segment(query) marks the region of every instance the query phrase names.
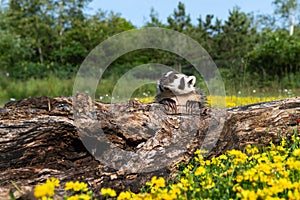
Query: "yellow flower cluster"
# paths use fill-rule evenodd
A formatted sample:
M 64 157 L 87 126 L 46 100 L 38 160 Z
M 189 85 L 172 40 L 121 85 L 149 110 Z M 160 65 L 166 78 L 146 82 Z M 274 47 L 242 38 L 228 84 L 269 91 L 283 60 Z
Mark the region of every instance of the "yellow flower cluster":
M 224 106 L 228 108 L 239 106 L 247 105 L 261 102 L 265 102 L 277 100 L 281 98 L 282 97 L 247 97 L 227 96 L 223 97 L 221 96 L 208 96 L 207 98 L 207 102 L 209 106 L 214 106 L 223 108 Z M 152 97 L 148 97 L 146 98 L 142 98 L 138 100 L 142 102 L 143 103 L 149 103 L 154 101 L 154 98 Z
M 257 149 L 248 147 L 246 151 L 251 153 L 251 156 L 247 158 L 248 162 L 247 165 L 243 167 L 243 171 L 238 171 L 236 178 L 236 183 L 233 188 L 234 191 L 238 192 L 237 196 L 243 199 L 300 199 L 299 193 L 300 187 L 300 162 L 298 157 L 300 152 L 299 142 L 299 138 L 294 136 L 292 140 L 293 142 L 292 146 L 288 148 L 286 144 L 286 140 L 284 137 L 280 146 L 275 146 L 273 143 L 264 153 L 258 153 Z
M 153 193 L 157 192 L 160 188 L 165 187 L 165 180 L 161 177 L 157 179 L 157 178 L 155 175 L 153 178 L 152 176 L 151 182 L 148 182 L 147 184 L 151 189 L 151 193 Z
M 90 200 L 91 199 L 91 195 L 87 194 L 75 194 L 77 195 L 72 195 L 72 196 L 65 198 L 68 200 Z
M 209 106 L 223 107 L 223 105 L 224 103 L 226 107 L 229 108 L 233 107 L 246 105 L 253 104 L 261 102 L 265 102 L 277 100 L 281 98 L 282 97 L 248 97 L 228 96 L 222 97 L 224 96 L 208 96 L 207 98 L 207 102 Z
M 249 200 L 264 199 L 288 199 L 293 200 L 300 199 L 300 138 L 295 134 L 290 141 L 283 137 L 281 144 L 277 146 L 271 143 L 270 146 L 260 149 L 254 146 L 248 145 L 244 151 L 236 150 L 231 150 L 217 157 L 213 157 L 209 160 L 205 160 L 202 155 L 204 152 L 199 150 L 195 152 L 195 159 L 183 168 L 176 182 L 166 186 L 163 178 L 154 177 L 146 185 L 146 191 L 136 194 L 129 191 L 121 192 L 117 198 L 118 200 L 141 199 L 235 199 Z
M 88 189 L 87 184 L 82 182 L 77 181 L 75 182 L 68 182 L 65 184 L 65 188 L 66 192 L 68 190 L 72 190 L 76 192 L 81 191 L 85 192 L 89 190 Z
M 44 200 L 48 199 L 52 199 L 54 195 L 55 189 L 55 187 L 59 187 L 60 185 L 60 183 L 58 179 L 54 178 L 51 178 L 47 180 L 46 183 L 39 185 L 36 186 L 34 190 L 34 195 L 36 198 L 40 198 Z
M 66 182 L 64 190 L 67 192 L 71 192 L 71 196 L 66 195 L 64 200 L 90 200 L 92 195 L 92 192 L 88 190 L 88 188 L 87 184 L 82 182 L 77 181 L 75 182 Z M 53 177 L 51 178 L 46 180 L 45 184 L 37 185 L 34 189 L 34 195 L 37 199 L 46 200 L 52 200 L 54 199 L 55 191 L 56 187 L 60 187 L 60 181 Z
M 167 188 L 166 186 L 164 178 L 160 177 L 158 179 L 155 175 L 154 177 L 152 177 L 151 181 L 146 183 L 147 191 L 147 192 L 136 194 L 129 191 L 122 192 L 118 195 L 117 200 L 150 200 L 155 199 L 160 200 L 164 200 L 169 199 L 167 200 L 177 199 L 181 192 L 181 188 L 177 185 L 171 185 Z
M 243 151 L 237 150 L 231 150 L 222 155 L 208 159 L 203 158 L 204 151 L 196 150 L 194 159 L 188 164 L 184 166 L 179 166 L 179 174 L 174 183 L 167 184 L 164 178 L 154 176 L 146 185 L 141 193 L 136 194 L 130 191 L 123 191 L 117 195 L 116 191 L 110 188 L 101 188 L 101 194 L 105 197 L 120 200 L 147 200 L 156 199 L 160 200 L 185 199 L 240 199 L 244 200 L 269 199 L 281 199 L 300 200 L 300 139 L 296 133 L 289 139 L 283 138 L 279 146 L 272 143 L 267 147 L 260 149 L 254 146 L 248 145 Z M 88 184 L 76 181 L 66 183 L 64 188 L 66 192 L 70 192 L 71 196 L 65 195 L 65 200 L 87 200 L 92 199 L 92 192 L 88 190 Z M 34 194 L 37 199 L 54 199 L 55 188 L 60 186 L 59 180 L 50 177 L 44 184 L 35 186 Z
M 105 196 L 115 197 L 116 195 L 116 194 L 115 190 L 114 190 L 110 188 L 103 188 L 101 189 L 101 193 L 104 197 Z
M 143 103 L 149 103 L 154 102 L 154 97 L 147 97 L 145 98 L 139 98 L 138 100 Z

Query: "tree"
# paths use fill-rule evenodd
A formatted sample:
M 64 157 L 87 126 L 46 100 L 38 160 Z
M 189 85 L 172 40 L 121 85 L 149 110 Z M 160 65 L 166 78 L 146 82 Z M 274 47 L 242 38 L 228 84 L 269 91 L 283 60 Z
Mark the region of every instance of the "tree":
M 10 32 L 6 27 L 7 27 L 8 20 L 6 16 L 7 3 L 4 0 L 1 4 L 0 15 L 0 70 L 6 72 L 10 72 L 10 68 L 14 68 L 27 59 L 30 59 L 33 53 L 31 46 L 28 40 L 20 37 L 21 36 Z
M 267 32 L 263 33 L 264 42 L 256 46 L 247 56 L 249 63 L 249 70 L 253 73 L 258 73 L 261 77 L 262 81 L 265 81 L 269 79 L 274 80 L 274 79 L 278 80 L 279 86 L 284 76 L 289 76 L 293 73 L 299 72 L 300 68 L 300 59 L 298 55 L 300 51 L 300 43 L 298 37 L 289 37 L 286 30 L 279 30 L 275 32 Z
M 275 10 L 275 14 L 279 15 L 282 20 L 283 20 L 285 26 L 286 22 L 288 22 L 289 30 L 289 34 L 290 36 L 294 34 L 294 28 L 296 20 L 296 12 L 299 7 L 298 1 L 296 0 L 274 0 L 272 3 L 276 6 Z
M 55 40 L 53 30 L 53 19 L 49 13 L 49 4 L 43 1 L 39 0 L 32 0 L 28 1 L 20 0 L 11 0 L 9 3 L 9 7 L 6 14 L 9 19 L 8 24 L 10 32 L 14 33 L 21 36 L 23 38 L 28 38 L 32 46 L 36 51 L 38 60 L 40 63 L 43 63 L 51 47 L 50 42 Z
M 90 51 L 98 45 L 103 41 L 109 37 L 118 33 L 135 28 L 130 22 L 123 18 L 118 14 L 111 12 L 109 13 L 99 10 L 96 14 L 90 17 L 83 21 L 79 20 L 73 22 L 72 26 L 65 31 L 63 41 L 64 45 L 62 49 L 56 48 L 55 53 L 57 62 L 61 56 L 62 64 L 74 66 L 79 66 Z
M 83 11 L 85 7 L 91 0 L 17 0 L 10 0 L 8 6 L 4 13 L 5 17 L 5 22 L 1 21 L 1 27 L 13 35 L 20 36 L 21 39 L 27 41 L 29 46 L 34 50 L 31 59 L 21 65 L 17 66 L 18 69 L 13 69 L 16 71 L 25 70 L 29 68 L 41 68 L 38 71 L 72 71 L 78 67 L 88 52 L 80 42 L 84 40 L 82 38 L 78 41 L 73 37 L 67 37 L 69 32 L 74 33 L 82 32 L 81 28 L 85 27 L 86 17 Z
M 64 33 L 69 29 L 71 29 L 79 23 L 84 21 L 85 20 L 85 16 L 84 15 L 83 10 L 91 0 L 68 0 L 60 1 L 62 0 L 57 0 L 52 2 L 52 9 L 54 12 L 54 16 L 58 16 L 55 19 L 56 25 L 56 29 L 58 36 L 58 43 L 60 51 L 62 51 L 64 44 L 65 40 L 64 39 Z M 60 59 L 62 63 L 63 62 L 62 57 Z
M 255 25 L 260 32 L 269 31 L 274 31 L 278 28 L 276 23 L 277 21 L 275 16 L 273 15 L 267 14 L 269 15 L 264 14 L 260 14 L 255 16 Z
M 0 12 L 5 10 L 7 8 L 8 4 L 7 0 L 0 0 Z
M 214 47 L 214 37 L 219 34 L 221 33 L 221 27 L 222 21 L 217 18 L 213 23 L 214 15 L 206 15 L 205 20 L 204 18 L 203 20 L 201 16 L 198 18 L 198 24 L 197 26 L 190 29 L 189 30 L 189 35 L 193 38 L 197 40 L 210 54 L 210 55 L 214 57 L 215 48 Z
M 159 20 L 159 16 L 157 12 L 155 11 L 153 7 L 152 7 L 150 11 L 149 18 L 150 16 L 150 22 L 148 22 L 147 21 L 146 26 L 151 27 L 164 27 L 163 23 Z
M 24 62 L 24 60 L 30 59 L 33 53 L 29 43 L 18 36 L 10 34 L 8 31 L 4 30 L 0 30 L 0 70 L 2 70 L 6 72 L 10 72 L 10 69 L 13 68 L 17 67 L 21 62 Z
M 169 16 L 167 19 L 168 23 L 168 27 L 174 30 L 181 32 L 185 31 L 187 29 L 192 26 L 191 23 L 191 19 L 189 14 L 187 15 L 186 16 L 185 5 L 181 2 L 179 2 L 177 9 L 178 10 L 174 9 L 173 15 Z
M 252 49 L 257 39 L 257 35 L 256 28 L 253 24 L 253 18 L 252 16 L 240 11 L 240 7 L 236 7 L 229 12 L 229 17 L 221 27 L 220 33 L 215 35 L 214 38 L 216 44 L 215 48 L 216 54 L 215 62 L 216 61 L 219 67 L 224 68 L 228 68 L 238 76 L 241 71 L 243 67 L 244 58 L 248 51 Z

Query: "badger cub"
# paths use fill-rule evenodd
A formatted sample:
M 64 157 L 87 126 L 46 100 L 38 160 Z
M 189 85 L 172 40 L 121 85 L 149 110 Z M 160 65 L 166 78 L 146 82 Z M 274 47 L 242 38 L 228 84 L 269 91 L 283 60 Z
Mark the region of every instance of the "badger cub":
M 183 113 L 187 113 L 192 114 L 195 109 L 201 109 L 204 105 L 206 100 L 205 96 L 199 89 L 195 88 L 196 78 L 195 76 L 188 76 L 184 74 L 174 71 L 170 71 L 163 75 L 162 78 L 157 81 L 157 94 L 155 97 L 155 101 L 165 105 L 166 111 L 173 114 Z

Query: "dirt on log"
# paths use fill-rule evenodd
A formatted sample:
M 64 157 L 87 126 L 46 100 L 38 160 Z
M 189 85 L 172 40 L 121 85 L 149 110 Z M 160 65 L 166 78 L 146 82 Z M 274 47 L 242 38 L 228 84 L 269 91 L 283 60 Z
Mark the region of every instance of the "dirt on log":
M 118 191 L 130 190 L 136 193 L 154 175 L 163 177 L 167 180 L 172 179 L 176 176 L 176 167 L 178 163 L 187 163 L 192 157 L 195 149 L 206 149 L 208 157 L 219 155 L 230 149 L 242 149 L 248 144 L 267 145 L 272 141 L 277 144 L 282 136 L 291 136 L 297 127 L 297 121 L 300 117 L 300 97 L 256 104 L 224 110 L 207 107 L 197 110 L 191 114 L 178 114 L 174 115 L 166 114 L 164 107 L 157 103 L 143 104 L 134 100 L 125 103 L 105 104 L 94 101 L 86 95 L 79 95 L 75 97 L 67 97 L 51 98 L 45 97 L 24 99 L 19 101 L 7 103 L 0 111 L 0 199 L 9 199 L 9 189 L 22 199 L 32 199 L 32 189 L 34 185 L 44 182 L 48 177 L 56 177 L 63 183 L 76 180 L 86 182 L 98 196 L 101 187 L 111 187 Z

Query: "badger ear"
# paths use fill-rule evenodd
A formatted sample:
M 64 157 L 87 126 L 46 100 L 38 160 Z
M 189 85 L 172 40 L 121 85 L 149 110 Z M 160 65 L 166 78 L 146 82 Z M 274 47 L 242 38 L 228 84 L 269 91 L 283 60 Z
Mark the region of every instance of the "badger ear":
M 196 81 L 196 77 L 194 76 L 189 76 L 188 78 L 188 82 L 187 82 L 189 86 L 195 86 Z

